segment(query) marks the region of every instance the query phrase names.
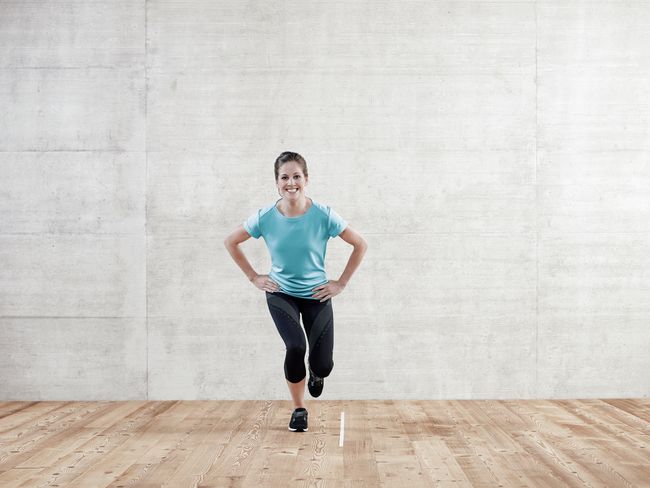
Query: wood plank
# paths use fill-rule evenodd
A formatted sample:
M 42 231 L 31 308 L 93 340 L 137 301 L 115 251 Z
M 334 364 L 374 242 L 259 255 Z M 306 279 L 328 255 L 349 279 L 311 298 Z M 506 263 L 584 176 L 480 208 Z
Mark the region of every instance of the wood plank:
M 295 433 L 288 430 L 290 415 L 293 409 L 288 401 L 275 401 L 270 414 L 269 426 L 262 441 L 260 449 L 252 462 L 247 474 L 241 479 L 242 486 L 280 486 L 286 484 L 286 480 L 291 479 L 296 470 L 298 448 L 295 435 L 299 437 L 303 433 Z M 309 408 L 309 430 L 314 431 L 314 409 Z
M 309 436 L 299 435 L 295 442 L 298 447 L 294 475 L 291 479 L 292 484 L 307 484 L 309 480 L 313 480 L 318 486 L 333 487 L 346 477 L 350 477 L 348 468 L 344 463 L 344 452 L 346 458 L 355 454 L 353 444 L 345 445 L 342 449 L 338 444 L 340 410 L 351 410 L 356 402 L 336 401 L 323 402 L 317 401 L 311 403 L 310 412 L 310 431 L 316 435 Z M 293 437 L 289 437 L 289 441 L 293 441 Z M 347 449 L 352 449 L 349 455 Z M 346 432 L 346 444 L 347 440 L 348 431 Z
M 77 444 L 84 439 L 77 438 L 75 434 L 96 414 L 100 414 L 111 407 L 105 402 L 56 402 L 55 408 L 50 408 L 51 403 L 44 409 L 34 409 L 30 408 L 30 412 L 23 411 L 19 413 L 19 421 L 13 421 L 11 416 L 2 419 L 3 432 L 1 440 L 2 450 L 0 457 L 3 469 L 16 468 L 28 468 L 48 466 L 47 449 L 55 445 L 57 450 L 66 449 L 65 444 Z M 39 457 L 46 456 L 45 460 Z
M 405 403 L 403 412 L 407 418 L 413 421 L 411 428 L 411 437 L 416 457 L 422 469 L 426 474 L 431 485 L 442 487 L 471 487 L 471 484 L 446 443 L 446 439 L 450 434 L 449 425 L 444 425 L 445 429 L 440 428 L 444 421 L 443 406 L 437 406 L 441 402 L 437 402 L 428 411 L 426 407 L 430 402 L 419 401 Z
M 310 432 L 296 433 L 287 430 L 292 407 L 291 401 L 260 401 L 0 402 L 0 486 L 10 488 L 42 485 L 152 488 L 161 486 L 234 487 L 284 486 L 347 487 L 405 486 L 414 487 L 516 487 L 555 488 L 559 486 L 582 488 L 599 486 L 644 487 L 650 477 L 649 446 L 650 424 L 647 420 L 648 399 L 587 399 L 583 400 L 427 400 L 316 401 L 309 404 Z M 345 445 L 338 447 L 341 410 L 346 412 Z
M 223 452 L 224 444 L 217 441 L 223 425 L 222 420 L 234 410 L 241 408 L 238 402 L 189 402 L 193 408 L 186 411 L 181 409 L 168 410 L 159 416 L 159 425 L 149 430 L 159 438 L 152 447 L 141 456 L 134 459 L 134 463 L 108 486 L 137 486 L 141 488 L 156 488 L 167 482 L 188 462 L 194 463 L 196 459 L 201 459 L 206 456 L 210 459 L 216 459 Z M 203 473 L 199 470 L 196 475 L 200 477 Z M 210 464 L 199 461 L 200 465 Z
M 20 422 L 20 418 L 19 412 L 30 409 L 30 407 L 41 408 L 48 408 L 48 403 L 52 403 L 51 408 L 56 408 L 55 402 L 22 401 L 8 401 L 0 404 L 0 419 L 11 415 L 14 422 Z
M 604 461 L 597 454 L 595 440 L 600 437 L 589 425 L 582 425 L 583 431 L 578 437 L 569 429 L 561 425 L 575 418 L 564 408 L 568 401 L 564 400 L 533 401 L 515 406 L 516 411 L 523 415 L 526 411 L 534 420 L 536 428 L 525 433 L 517 439 L 532 458 L 546 464 L 547 474 L 567 486 L 618 486 L 621 482 L 620 473 L 601 468 Z
M 641 427 L 645 426 L 646 427 L 641 429 L 646 433 L 650 433 L 650 399 L 646 398 L 636 399 L 632 400 L 628 399 L 604 399 L 603 402 L 609 404 L 641 421 Z
M 44 468 L 34 477 L 26 482 L 24 486 L 33 486 L 39 480 L 45 480 L 49 483 L 70 488 L 78 485 L 75 480 L 97 479 L 107 475 L 103 472 L 108 470 L 105 465 L 113 456 L 124 457 L 133 454 L 125 448 L 130 437 L 142 435 L 148 423 L 152 422 L 158 414 L 176 405 L 183 407 L 177 402 L 115 402 L 115 408 L 123 413 L 118 419 L 114 412 L 107 412 L 103 410 L 97 418 L 93 418 L 89 424 L 93 430 L 93 434 L 89 439 L 83 429 L 78 434 L 83 442 L 70 451 L 65 452 L 53 465 Z M 57 439 L 65 439 L 65 430 L 57 436 Z M 106 402 L 96 402 L 103 409 L 107 406 Z M 57 449 L 58 445 L 54 443 L 46 447 Z M 105 486 L 106 484 L 88 484 L 84 486 Z M 33 455 L 38 452 L 34 450 Z

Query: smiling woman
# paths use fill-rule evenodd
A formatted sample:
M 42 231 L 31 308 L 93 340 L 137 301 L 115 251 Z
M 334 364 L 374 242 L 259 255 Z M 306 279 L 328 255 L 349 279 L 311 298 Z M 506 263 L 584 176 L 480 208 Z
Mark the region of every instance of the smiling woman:
M 331 298 L 341 293 L 360 263 L 367 248 L 367 242 L 333 209 L 306 196 L 305 191 L 308 184 L 308 173 L 306 161 L 300 154 L 293 152 L 282 152 L 274 164 L 275 183 L 281 198 L 271 205 L 260 208 L 246 219 L 224 242 L 233 259 L 255 286 L 266 293 L 268 308 L 286 348 L 284 367 L 285 377 L 295 405 L 289 426 L 291 431 L 307 431 L 307 411 L 304 405 L 304 392 L 306 373 L 304 361 L 307 345 L 300 324 L 301 315 L 309 346 L 309 367 L 310 375 L 308 386 L 311 395 L 316 398 L 321 394 L 325 379 L 333 369 L 333 311 Z M 328 280 L 325 270 L 325 258 L 328 240 L 337 236 L 355 247 L 339 280 Z M 272 266 L 268 275 L 260 275 L 256 273 L 238 245 L 251 237 L 258 239 L 262 235 L 271 256 Z
M 304 194 L 304 190 L 308 183 L 308 171 L 306 161 L 298 153 L 284 152 L 275 161 L 274 169 L 277 189 L 281 197 L 287 196 L 286 202 L 284 199 L 278 202 L 278 207 L 283 215 L 290 217 L 297 216 L 305 213 L 310 204 L 307 203 Z

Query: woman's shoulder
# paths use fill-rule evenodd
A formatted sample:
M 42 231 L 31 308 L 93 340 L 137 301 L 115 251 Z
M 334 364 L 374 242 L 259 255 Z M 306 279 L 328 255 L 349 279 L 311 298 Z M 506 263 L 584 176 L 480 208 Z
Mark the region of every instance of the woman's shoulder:
M 342 218 L 338 212 L 331 206 L 321 202 L 312 199 L 313 205 L 317 210 L 316 214 L 321 216 L 322 218 L 327 219 L 328 222 L 332 220 L 342 220 Z
M 275 206 L 277 202 L 275 202 L 271 204 L 265 204 L 264 206 L 258 207 L 257 208 L 254 213 L 258 215 L 259 218 L 263 217 L 264 215 L 269 213 Z
M 331 207 L 312 198 L 312 204 L 314 208 L 323 213 L 326 215 L 329 215 L 330 209 Z

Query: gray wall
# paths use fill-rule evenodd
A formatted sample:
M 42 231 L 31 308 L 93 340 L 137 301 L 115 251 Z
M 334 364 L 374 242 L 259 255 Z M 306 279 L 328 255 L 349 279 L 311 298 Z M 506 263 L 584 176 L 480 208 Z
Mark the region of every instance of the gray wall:
M 335 208 L 370 244 L 364 261 L 343 294 L 335 297 L 335 367 L 322 398 L 534 398 L 649 396 L 650 359 L 650 194 L 650 2 L 588 1 L 229 2 L 197 1 L 0 1 L 0 268 L 0 399 L 289 399 L 283 372 L 284 346 L 270 318 L 263 293 L 248 282 L 222 245 L 223 238 L 256 209 L 276 200 L 272 162 L 282 150 L 297 150 L 310 162 L 309 196 Z M 352 248 L 335 238 L 328 248 L 328 277 L 339 277 Z M 270 261 L 262 239 L 242 245 L 258 273 L 268 273 Z

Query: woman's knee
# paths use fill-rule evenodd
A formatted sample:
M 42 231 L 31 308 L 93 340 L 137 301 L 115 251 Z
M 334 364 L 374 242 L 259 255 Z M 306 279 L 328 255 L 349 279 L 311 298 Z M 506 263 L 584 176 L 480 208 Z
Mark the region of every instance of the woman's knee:
M 297 383 L 306 377 L 306 370 L 304 362 L 304 349 L 300 352 L 300 348 L 290 350 L 288 348 L 284 364 L 285 378 L 292 383 Z
M 291 343 L 286 345 L 286 350 L 287 356 L 294 357 L 299 357 L 304 360 L 304 358 L 306 351 L 306 344 L 296 343 Z
M 323 378 L 328 376 L 332 372 L 334 364 L 332 360 L 328 362 L 321 362 L 317 361 L 313 363 L 310 362 L 310 369 L 315 375 Z

